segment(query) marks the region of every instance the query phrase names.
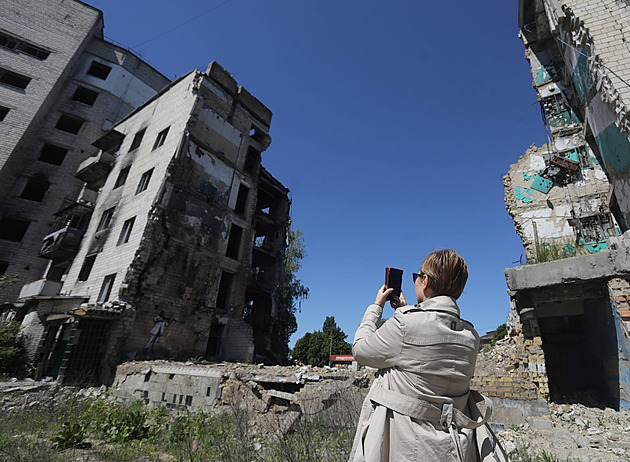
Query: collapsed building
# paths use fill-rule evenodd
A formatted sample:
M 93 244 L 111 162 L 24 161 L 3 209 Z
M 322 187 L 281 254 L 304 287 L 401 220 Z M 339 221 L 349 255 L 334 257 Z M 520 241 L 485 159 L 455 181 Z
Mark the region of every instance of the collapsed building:
M 127 359 L 154 358 L 248 361 L 264 358 L 272 362 L 271 331 L 276 314 L 273 291 L 282 278 L 290 208 L 289 191 L 261 165 L 261 156 L 270 144 L 271 111 L 232 78 L 220 65 L 213 61 L 205 72 L 195 70 L 161 88 L 96 130 L 85 134 L 76 148 L 81 151 L 55 179 L 61 192 L 46 204 L 50 215 L 38 215 L 38 228 L 45 226 L 47 231 L 32 235 L 39 238 L 36 255 L 15 252 L 11 258 L 14 265 L 31 265 L 31 280 L 22 286 L 16 302 L 8 301 L 2 308 L 22 323 L 36 367 L 36 378 L 51 376 L 63 383 L 92 382 L 112 383 L 116 365 Z M 59 98 L 63 105 L 77 84 L 74 80 Z M 26 232 L 13 241 L 21 248 L 28 238 Z M 79 2 L 70 2 L 71 7 L 92 9 Z M 94 65 L 88 60 L 82 71 L 89 73 Z M 68 188 L 76 188 L 76 194 L 64 194 Z M 108 79 L 111 69 L 98 77 Z
M 542 147 L 533 146 L 510 169 L 504 180 L 506 205 L 523 243 L 528 264 L 505 270 L 513 311 L 510 328 L 519 353 L 511 360 L 509 377 L 501 377 L 495 397 L 537 399 L 629 409 L 630 405 L 630 247 L 625 233 L 630 226 L 630 123 L 628 107 L 630 100 L 630 52 L 626 40 L 629 33 L 630 5 L 621 1 L 549 0 L 519 0 L 520 37 L 524 44 L 549 141 Z

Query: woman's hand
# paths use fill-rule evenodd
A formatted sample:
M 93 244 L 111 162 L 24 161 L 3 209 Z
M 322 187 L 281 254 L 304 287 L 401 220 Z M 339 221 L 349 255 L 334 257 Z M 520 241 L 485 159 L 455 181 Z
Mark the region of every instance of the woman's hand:
M 390 303 L 391 307 L 394 309 L 407 305 L 407 304 L 403 293 L 401 289 L 400 295 L 397 297 L 394 296 L 392 301 L 391 299 Z
M 388 289 L 386 285 L 383 285 L 379 290 L 378 292 L 374 303 L 382 308 L 384 308 L 384 306 L 387 300 L 387 297 L 392 293 L 394 289 L 393 288 L 389 288 Z

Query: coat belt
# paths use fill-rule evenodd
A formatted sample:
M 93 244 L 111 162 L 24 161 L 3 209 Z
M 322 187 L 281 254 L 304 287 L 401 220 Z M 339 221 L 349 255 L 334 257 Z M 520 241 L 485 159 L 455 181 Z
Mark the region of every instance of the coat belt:
M 439 403 L 433 403 L 423 399 L 408 396 L 380 387 L 374 387 L 369 395 L 370 400 L 403 415 L 416 419 L 430 422 L 445 429 L 450 429 L 453 424 L 458 428 L 474 429 L 484 425 L 489 419 L 492 413 L 492 401 L 477 391 L 470 390 L 468 400 L 469 412 L 473 418 L 469 417 L 463 412 L 453 406 L 452 402 Z M 479 408 L 478 403 L 482 401 L 486 404 L 483 413 Z

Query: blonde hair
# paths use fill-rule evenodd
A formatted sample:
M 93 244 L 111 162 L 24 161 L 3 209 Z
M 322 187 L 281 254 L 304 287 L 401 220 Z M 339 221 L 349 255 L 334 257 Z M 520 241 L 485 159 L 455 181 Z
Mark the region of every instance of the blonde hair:
M 451 249 L 443 249 L 434 251 L 426 257 L 421 266 L 421 272 L 428 276 L 428 286 L 435 294 L 435 296 L 442 295 L 450 296 L 456 299 L 459 298 L 463 291 L 468 277 L 468 272 L 467 265 L 464 259 Z

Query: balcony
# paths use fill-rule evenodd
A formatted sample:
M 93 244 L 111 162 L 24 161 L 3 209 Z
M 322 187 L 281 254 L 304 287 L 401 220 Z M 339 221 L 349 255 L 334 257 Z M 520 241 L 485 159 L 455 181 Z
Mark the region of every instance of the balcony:
M 114 162 L 114 156 L 102 150 L 97 156 L 90 157 L 80 164 L 80 165 L 75 176 L 88 184 L 89 189 L 96 190 L 103 186 L 107 177 L 113 166 Z
M 33 298 L 42 297 L 53 297 L 58 295 L 63 282 L 46 279 L 42 279 L 34 281 L 28 283 L 23 286 L 18 297 L 18 301 L 22 301 Z
M 38 256 L 49 259 L 55 259 L 74 256 L 78 250 L 84 232 L 85 231 L 67 226 L 48 235 L 43 239 L 43 243 Z

